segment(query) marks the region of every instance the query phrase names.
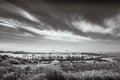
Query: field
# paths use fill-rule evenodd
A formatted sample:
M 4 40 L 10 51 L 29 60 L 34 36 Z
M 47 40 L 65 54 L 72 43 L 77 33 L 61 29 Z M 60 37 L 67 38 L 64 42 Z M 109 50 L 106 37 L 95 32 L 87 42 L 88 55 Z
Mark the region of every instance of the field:
M 37 53 L 33 55 L 33 53 L 29 53 L 29 56 L 28 53 L 20 52 L 11 52 L 13 53 L 7 52 L 3 52 L 1 53 L 0 54 L 0 80 L 120 80 L 120 57 L 119 53 L 68 53 L 46 53 L 42 54 L 42 53 L 39 54 Z

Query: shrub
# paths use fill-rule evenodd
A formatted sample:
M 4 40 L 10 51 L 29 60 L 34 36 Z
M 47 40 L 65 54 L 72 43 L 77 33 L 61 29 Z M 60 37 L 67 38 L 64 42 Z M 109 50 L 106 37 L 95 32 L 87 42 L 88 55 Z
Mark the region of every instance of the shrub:
M 48 80 L 46 78 L 46 74 L 44 73 L 38 73 L 40 74 L 36 74 L 30 79 L 33 80 Z
M 17 80 L 17 76 L 12 72 L 13 73 L 8 73 L 3 76 L 3 80 Z
M 16 59 L 10 59 L 8 62 L 12 64 L 20 64 L 20 62 Z
M 8 66 L 12 66 L 7 62 L 0 62 L 0 66 L 7 67 Z
M 49 70 L 46 74 L 46 76 L 47 80 L 65 80 L 65 78 L 63 74 L 62 73 L 62 72 L 54 70 Z

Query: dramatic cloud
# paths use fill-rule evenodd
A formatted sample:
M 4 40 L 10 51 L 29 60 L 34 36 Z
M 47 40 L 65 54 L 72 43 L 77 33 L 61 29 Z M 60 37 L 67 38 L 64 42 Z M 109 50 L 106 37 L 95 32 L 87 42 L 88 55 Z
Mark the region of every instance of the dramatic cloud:
M 20 24 L 12 19 L 7 19 L 7 18 L 0 17 L 0 25 L 5 26 L 5 27 L 16 28 L 17 24 Z M 17 23 L 17 24 L 16 24 Z
M 120 37 L 120 14 L 114 17 L 108 18 L 104 20 L 104 24 L 109 28 L 110 28 L 111 31 L 110 34 L 113 35 Z
M 85 37 L 78 35 L 77 35 L 72 32 L 68 31 L 54 30 L 43 30 L 37 29 L 33 27 L 27 27 L 26 29 L 35 33 L 43 36 L 44 38 L 54 40 L 66 41 L 73 42 L 77 42 L 87 40 L 93 40 L 91 38 Z
M 31 37 L 35 36 L 31 34 L 26 32 L 21 33 L 23 34 L 13 34 L 13 35 L 21 37 Z
M 77 42 L 87 40 L 92 40 L 92 39 L 88 37 L 84 37 L 79 35 L 77 35 L 72 32 L 65 30 L 64 31 L 60 30 L 55 30 L 51 28 L 52 29 L 45 29 L 47 28 L 41 29 L 36 28 L 36 26 L 40 26 L 41 25 L 36 25 L 28 24 L 25 22 L 21 22 L 17 20 L 12 19 L 0 18 L 0 25 L 5 26 L 11 28 L 15 28 L 16 30 L 20 28 L 24 29 L 31 32 L 41 36 L 43 36 L 43 38 L 48 39 L 55 40 L 66 41 L 73 42 Z M 30 34 L 26 32 L 24 32 L 24 35 L 28 37 L 34 36 L 33 35 L 33 34 Z M 22 35 L 20 34 L 16 34 L 20 36 Z M 36 36 L 35 34 L 34 37 L 35 36 Z
M 60 3 L 48 1 L 40 0 L 10 0 L 0 0 L 0 49 L 3 50 L 12 50 L 17 51 L 15 50 L 29 51 L 45 51 L 45 50 L 49 51 L 49 52 L 54 50 L 59 51 L 66 51 L 66 50 L 74 52 L 79 51 L 84 51 L 84 52 L 88 51 L 92 52 L 95 51 L 99 52 L 104 51 L 120 51 L 120 15 L 119 15 L 120 5 L 116 4 L 115 5 L 111 4 L 110 5 L 106 5 L 106 3 L 102 4 L 86 3 L 74 3 L 64 2 Z
M 84 37 L 79 35 L 76 35 L 71 32 L 67 31 L 62 31 L 58 30 L 58 31 L 51 30 L 49 31 L 45 30 L 41 32 L 43 33 L 41 34 L 43 34 L 45 38 L 55 40 L 67 41 L 72 42 L 76 42 L 83 41 L 88 40 L 86 41 L 92 40 L 92 39 L 88 37 Z
M 43 22 L 34 15 L 27 11 L 19 7 L 9 3 L 2 1 L 0 1 L 1 3 L 0 2 L 0 7 L 8 11 L 19 15 L 33 22 L 38 23 L 36 24 L 30 24 L 30 22 L 19 21 L 19 20 L 11 18 L 6 18 L 0 17 L 0 25 L 7 27 L 17 29 L 15 30 L 19 30 L 19 28 L 25 29 L 24 30 L 24 32 L 21 32 L 27 37 L 33 36 L 33 34 L 31 34 L 34 33 L 41 36 L 46 39 L 57 40 L 65 41 L 69 41 L 78 42 L 82 40 L 94 40 L 99 41 L 97 40 L 102 40 L 101 38 L 97 38 L 96 40 L 96 38 L 92 39 L 92 36 L 88 35 L 90 36 L 87 35 L 88 33 L 92 33 L 96 34 L 95 33 L 104 35 L 108 34 L 112 36 L 116 36 L 119 37 L 120 35 L 119 23 L 120 21 L 120 16 L 116 16 L 112 18 L 107 19 L 103 19 L 104 21 L 104 25 L 99 25 L 86 20 L 86 19 L 81 18 L 77 19 L 73 19 L 72 22 L 68 23 L 68 24 L 67 26 L 71 26 L 72 24 L 72 30 L 70 30 L 68 29 L 67 31 L 66 26 L 65 24 L 67 24 L 67 23 L 60 23 L 60 24 L 64 24 L 62 25 L 63 26 L 59 25 L 58 26 L 59 22 L 58 23 L 54 23 L 52 26 L 51 23 L 48 24 Z M 81 34 L 75 34 L 75 31 L 74 33 L 73 29 L 76 29 L 80 31 L 81 33 L 81 31 L 85 34 L 86 34 L 86 38 L 85 36 L 81 36 Z M 49 20 L 52 20 L 47 22 L 50 22 L 56 20 L 57 19 L 53 19 L 55 17 L 51 17 L 49 18 L 53 18 Z M 22 36 L 21 34 L 13 34 L 15 35 Z M 31 32 L 33 32 L 31 33 L 26 32 L 25 31 L 25 30 Z M 57 27 L 56 30 L 53 28 Z M 62 22 L 60 20 L 58 20 L 58 21 Z M 48 15 L 50 14 L 48 13 L 47 13 Z
M 72 25 L 76 28 L 82 31 L 83 32 L 87 33 L 88 32 L 100 33 L 105 34 L 109 33 L 109 29 L 107 27 L 106 29 L 99 25 L 95 24 L 92 23 L 85 20 L 79 19 L 81 20 L 76 20 L 72 22 Z
M 72 24 L 73 27 L 85 33 L 93 33 L 104 34 L 102 35 L 107 34 L 108 34 L 112 36 L 116 36 L 117 37 L 118 36 L 119 38 L 120 34 L 120 15 L 114 17 L 113 18 L 107 19 L 106 18 L 102 20 L 104 20 L 104 25 L 99 25 L 91 22 L 84 19 L 81 19 L 81 18 L 77 20 L 73 20 L 71 24 Z
M 34 22 L 40 23 L 40 20 L 38 19 L 33 15 L 22 9 L 16 6 L 6 2 L 2 1 L 0 1 L 0 7 L 14 13 L 21 15 L 21 16 Z

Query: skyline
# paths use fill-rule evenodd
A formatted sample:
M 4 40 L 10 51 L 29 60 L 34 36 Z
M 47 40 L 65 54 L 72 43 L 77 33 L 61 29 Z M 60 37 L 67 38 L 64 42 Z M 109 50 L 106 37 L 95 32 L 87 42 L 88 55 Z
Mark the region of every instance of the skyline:
M 75 3 L 64 1 L 60 1 L 38 0 L 35 1 L 31 0 L 10 0 L 12 1 L 6 0 L 0 0 L 0 50 L 20 51 L 35 52 L 41 52 L 45 51 L 50 52 L 54 50 L 57 51 L 63 52 L 67 50 L 67 51 L 74 52 L 120 52 L 120 8 L 119 3 L 113 3 L 115 4 L 108 3 L 104 3 L 104 4 L 100 3 L 84 2 L 73 2 Z

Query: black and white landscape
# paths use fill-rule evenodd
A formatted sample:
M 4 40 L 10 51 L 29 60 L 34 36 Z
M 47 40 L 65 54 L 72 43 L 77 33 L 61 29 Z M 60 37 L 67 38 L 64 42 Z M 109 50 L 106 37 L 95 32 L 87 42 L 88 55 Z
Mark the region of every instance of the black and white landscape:
M 0 0 L 0 80 L 120 80 L 120 3 L 113 1 L 109 1 L 81 0 L 80 1 L 76 0 Z

